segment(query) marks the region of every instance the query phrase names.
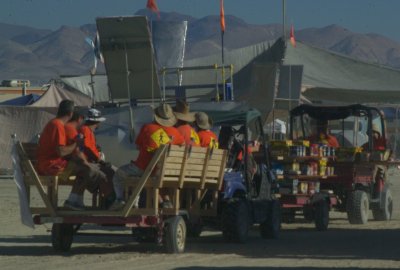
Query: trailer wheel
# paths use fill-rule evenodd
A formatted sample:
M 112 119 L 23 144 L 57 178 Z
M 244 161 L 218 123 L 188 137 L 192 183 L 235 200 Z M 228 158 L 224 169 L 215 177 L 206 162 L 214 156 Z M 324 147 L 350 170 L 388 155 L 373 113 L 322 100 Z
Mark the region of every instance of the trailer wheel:
M 183 253 L 185 249 L 186 237 L 186 225 L 184 219 L 180 216 L 176 216 L 166 220 L 165 235 L 165 247 L 167 252 L 170 253 Z
M 266 220 L 262 223 L 261 223 L 259 227 L 261 236 L 264 238 L 269 239 L 274 239 L 278 238 L 280 230 L 281 224 L 281 206 L 278 200 L 272 200 L 269 205 L 269 207 Z
M 246 242 L 248 236 L 249 224 L 249 211 L 247 202 L 245 199 L 237 198 L 233 198 L 228 201 L 224 207 L 222 211 L 222 229 L 224 240 L 242 243 Z
M 321 200 L 315 204 L 315 226 L 318 231 L 325 231 L 328 229 L 329 221 L 329 205 L 327 201 L 325 200 Z
M 60 252 L 65 252 L 70 250 L 73 239 L 74 230 L 72 224 L 56 223 L 55 222 L 52 226 L 51 236 L 52 244 L 54 250 Z
M 387 221 L 391 219 L 392 218 L 393 204 L 393 198 L 390 190 L 388 188 L 384 194 L 384 206 L 383 208 L 377 207 L 378 208 L 373 208 L 372 211 L 374 219 L 380 221 Z
M 348 219 L 351 224 L 365 224 L 368 222 L 369 206 L 369 201 L 367 193 L 361 190 L 355 190 L 349 197 L 347 203 L 347 211 Z

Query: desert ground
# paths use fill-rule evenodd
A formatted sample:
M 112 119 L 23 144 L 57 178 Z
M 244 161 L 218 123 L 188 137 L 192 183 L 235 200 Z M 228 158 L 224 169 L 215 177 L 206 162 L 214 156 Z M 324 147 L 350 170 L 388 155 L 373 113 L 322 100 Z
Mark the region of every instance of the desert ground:
M 126 234 L 121 236 L 76 236 L 69 253 L 55 253 L 50 244 L 50 225 L 37 226 L 34 230 L 21 224 L 19 213 L 19 205 L 16 186 L 12 179 L 0 179 L 0 269 L 86 269 L 251 269 L 382 269 L 400 269 L 400 171 L 394 168 L 390 174 L 395 203 L 393 220 L 386 222 L 371 221 L 366 225 L 349 225 L 345 213 L 331 212 L 331 221 L 329 230 L 325 232 L 316 232 L 312 224 L 302 223 L 301 219 L 295 224 L 283 224 L 280 239 L 268 240 L 260 238 L 256 226 L 252 230 L 247 244 L 232 244 L 224 243 L 221 233 L 216 231 L 204 231 L 200 238 L 187 240 L 186 253 L 178 255 L 165 254 L 159 246 L 135 243 L 128 230 L 118 231 Z

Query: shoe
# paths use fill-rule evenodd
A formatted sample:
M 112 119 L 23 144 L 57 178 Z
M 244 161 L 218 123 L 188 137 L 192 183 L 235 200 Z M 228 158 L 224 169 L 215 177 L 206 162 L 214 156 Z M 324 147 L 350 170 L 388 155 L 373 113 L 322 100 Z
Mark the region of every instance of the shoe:
M 125 207 L 125 203 L 126 204 L 124 200 L 120 200 L 119 199 L 115 200 L 113 204 L 109 207 L 109 210 L 115 211 L 120 210 Z
M 173 208 L 173 205 L 171 201 L 167 200 L 163 201 L 161 204 L 161 208 Z
M 73 201 L 66 200 L 64 203 L 64 207 L 68 208 L 72 210 L 79 211 L 85 210 L 85 206 L 84 205 L 77 202 L 71 202 Z

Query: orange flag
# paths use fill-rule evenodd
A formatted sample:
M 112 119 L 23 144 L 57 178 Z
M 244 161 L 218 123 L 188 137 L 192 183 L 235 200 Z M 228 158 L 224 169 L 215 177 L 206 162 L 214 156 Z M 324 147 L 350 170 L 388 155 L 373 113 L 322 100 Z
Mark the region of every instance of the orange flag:
M 293 25 L 291 25 L 290 36 L 290 41 L 293 47 L 296 47 L 296 42 L 294 34 L 294 29 Z
M 221 31 L 224 32 L 225 32 L 225 20 L 224 9 L 223 0 L 220 0 L 220 19 Z
M 160 17 L 160 13 L 157 5 L 155 1 L 156 0 L 147 0 L 147 4 L 146 7 L 150 10 L 155 13 L 157 13 L 159 19 Z

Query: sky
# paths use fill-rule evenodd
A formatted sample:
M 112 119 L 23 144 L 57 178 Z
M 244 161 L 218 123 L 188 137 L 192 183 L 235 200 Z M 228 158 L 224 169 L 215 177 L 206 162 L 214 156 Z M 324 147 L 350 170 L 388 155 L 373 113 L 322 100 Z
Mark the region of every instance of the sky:
M 365 33 L 377 33 L 396 40 L 400 41 L 399 15 L 400 5 L 400 0 L 286 0 L 287 24 L 293 23 L 295 29 L 301 29 L 311 27 L 322 27 L 333 24 L 337 24 L 354 32 Z M 136 11 L 145 7 L 147 0 L 0 0 L 0 22 L 21 25 L 26 25 L 37 28 L 54 30 L 63 25 L 78 26 L 89 23 L 95 23 L 95 18 L 102 16 L 133 15 Z M 225 0 L 225 14 L 230 14 L 242 18 L 248 23 L 259 24 L 282 23 L 282 0 Z M 164 12 L 178 12 L 199 18 L 209 15 L 219 15 L 219 0 L 156 0 L 160 10 Z M 229 32 L 229 24 L 225 30 Z

